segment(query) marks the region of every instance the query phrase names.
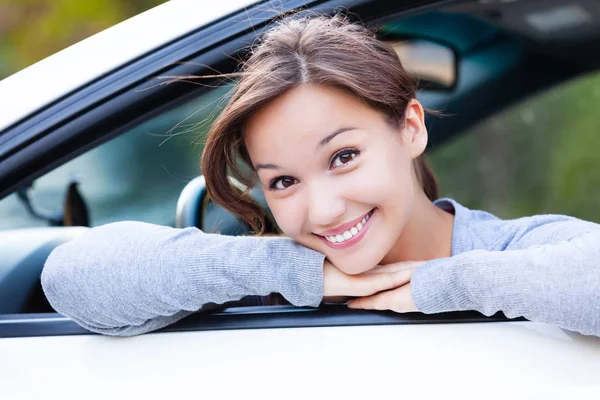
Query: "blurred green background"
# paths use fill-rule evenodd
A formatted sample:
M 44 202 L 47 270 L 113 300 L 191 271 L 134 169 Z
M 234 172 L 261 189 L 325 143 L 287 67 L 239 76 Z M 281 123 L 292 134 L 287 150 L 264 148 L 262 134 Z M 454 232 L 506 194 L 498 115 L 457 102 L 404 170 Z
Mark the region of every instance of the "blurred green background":
M 598 202 L 600 195 L 600 135 L 598 131 L 600 120 L 598 105 L 600 101 L 600 74 L 594 73 L 552 88 L 483 121 L 452 141 L 433 150 L 431 160 L 441 184 L 441 191 L 444 195 L 456 198 L 471 207 L 486 210 L 505 218 L 544 213 L 560 213 L 600 222 L 600 209 Z
M 87 0 L 83 1 L 63 0 L 0 0 L 0 79 L 5 77 L 62 49 L 128 18 L 164 2 L 164 0 Z

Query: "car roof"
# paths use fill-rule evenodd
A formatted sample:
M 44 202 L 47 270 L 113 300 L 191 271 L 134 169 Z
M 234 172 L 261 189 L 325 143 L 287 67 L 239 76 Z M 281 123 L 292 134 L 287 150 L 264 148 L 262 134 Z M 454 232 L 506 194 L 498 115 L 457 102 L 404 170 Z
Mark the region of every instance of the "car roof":
M 195 0 L 171 0 L 103 31 L 46 58 L 0 81 L 0 132 L 32 113 L 105 74 L 135 59 L 152 50 L 170 42 L 228 14 L 232 13 L 257 2 L 257 0 L 223 0 L 216 2 L 202 2 Z

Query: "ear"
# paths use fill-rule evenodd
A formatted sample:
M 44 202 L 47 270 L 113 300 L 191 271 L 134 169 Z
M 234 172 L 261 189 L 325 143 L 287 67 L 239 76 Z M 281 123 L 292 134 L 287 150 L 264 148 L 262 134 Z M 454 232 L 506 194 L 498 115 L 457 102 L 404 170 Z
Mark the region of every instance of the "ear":
M 409 147 L 410 155 L 413 159 L 418 157 L 426 150 L 428 139 L 428 134 L 424 120 L 424 111 L 422 106 L 418 100 L 414 99 L 409 102 L 406 109 L 404 125 L 403 129 L 405 138 L 405 142 Z

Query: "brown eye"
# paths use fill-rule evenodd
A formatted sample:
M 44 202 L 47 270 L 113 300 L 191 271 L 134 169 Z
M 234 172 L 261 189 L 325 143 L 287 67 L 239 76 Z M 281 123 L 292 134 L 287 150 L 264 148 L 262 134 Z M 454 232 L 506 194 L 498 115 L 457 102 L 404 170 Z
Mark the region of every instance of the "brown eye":
M 273 180 L 270 185 L 270 188 L 276 190 L 283 190 L 288 188 L 294 185 L 298 181 L 294 178 L 285 176 L 287 177 L 280 177 Z
M 338 153 L 333 159 L 331 163 L 331 168 L 336 168 L 344 165 L 350 162 L 359 154 L 358 150 L 352 149 L 345 149 Z

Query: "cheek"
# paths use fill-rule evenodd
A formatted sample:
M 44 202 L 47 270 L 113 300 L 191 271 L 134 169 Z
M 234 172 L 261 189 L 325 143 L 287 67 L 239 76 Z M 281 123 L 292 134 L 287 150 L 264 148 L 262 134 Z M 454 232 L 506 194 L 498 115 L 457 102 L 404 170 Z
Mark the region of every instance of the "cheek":
M 304 207 L 296 196 L 290 196 L 289 198 L 281 199 L 267 199 L 267 202 L 274 217 L 279 227 L 285 235 L 291 238 L 296 238 L 302 233 L 305 220 L 306 219 Z
M 382 205 L 389 202 L 396 204 L 401 204 L 403 199 L 410 195 L 412 188 L 412 183 L 410 169 L 410 162 L 406 162 L 403 158 L 384 153 L 380 153 L 375 155 L 370 155 L 360 166 L 355 172 L 348 175 L 346 184 L 346 188 L 353 188 L 350 190 L 345 190 L 349 197 L 361 202 L 370 203 L 374 205 Z

